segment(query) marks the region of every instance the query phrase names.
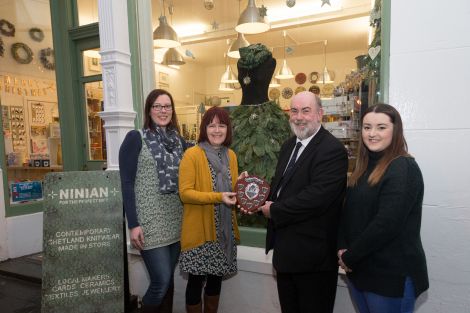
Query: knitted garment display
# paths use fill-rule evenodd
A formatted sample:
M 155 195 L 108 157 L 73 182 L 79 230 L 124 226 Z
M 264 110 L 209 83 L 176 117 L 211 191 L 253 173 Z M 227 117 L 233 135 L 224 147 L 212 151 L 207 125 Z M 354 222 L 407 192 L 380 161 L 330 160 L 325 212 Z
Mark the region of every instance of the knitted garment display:
M 265 45 L 261 44 L 253 44 L 249 46 L 241 48 L 239 50 L 241 58 L 239 59 L 238 64 L 240 67 L 248 69 L 256 68 L 257 67 L 268 59 L 272 54 Z

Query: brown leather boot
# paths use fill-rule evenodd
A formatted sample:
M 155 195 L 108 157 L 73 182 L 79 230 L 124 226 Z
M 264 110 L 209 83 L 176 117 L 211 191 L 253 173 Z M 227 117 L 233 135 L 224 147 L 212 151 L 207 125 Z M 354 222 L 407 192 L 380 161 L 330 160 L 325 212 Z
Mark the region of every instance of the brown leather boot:
M 160 307 L 160 313 L 172 313 L 173 311 L 173 301 L 174 289 L 174 285 L 175 284 L 171 283 L 163 299 L 162 300 Z
M 217 313 L 218 309 L 219 299 L 220 295 L 210 296 L 204 294 L 204 313 Z
M 186 312 L 189 313 L 202 313 L 202 303 L 200 302 L 199 304 L 193 305 L 186 305 Z

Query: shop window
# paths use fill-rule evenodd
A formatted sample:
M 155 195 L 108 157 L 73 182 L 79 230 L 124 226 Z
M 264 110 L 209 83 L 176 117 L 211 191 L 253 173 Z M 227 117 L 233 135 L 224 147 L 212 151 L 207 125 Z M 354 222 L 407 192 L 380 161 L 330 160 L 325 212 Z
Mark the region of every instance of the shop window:
M 265 33 L 244 36 L 249 43 L 262 43 L 270 48 L 277 63 L 274 76 L 280 71 L 285 61 L 294 74 L 290 79 L 273 80 L 267 92 L 268 98 L 278 104 L 287 113 L 293 95 L 303 91 L 309 91 L 318 95 L 322 100 L 324 112 L 323 126 L 342 142 L 349 154 L 349 173 L 354 169 L 358 149 L 360 130 L 359 122 L 361 111 L 378 100 L 386 80 L 381 81 L 381 54 L 387 55 L 387 41 L 381 42 L 382 0 L 359 0 L 353 2 L 343 1 L 340 9 L 336 4 L 340 1 L 334 1 L 321 7 L 305 6 L 305 13 L 300 9 L 307 1 L 292 3 L 295 8 L 287 11 L 283 2 L 266 4 L 268 17 L 271 22 L 271 30 Z M 187 0 L 183 5 L 165 8 L 156 5 L 152 7 L 153 30 L 159 26 L 158 17 L 167 11 L 169 23 L 179 36 L 184 48 L 176 48 L 183 60 L 169 58 L 174 54 L 162 48 L 154 50 L 157 86 L 169 90 L 175 100 L 177 113 L 183 135 L 187 141 L 197 137 L 197 130 L 203 113 L 211 106 L 221 106 L 231 111 L 241 102 L 242 94 L 239 83 L 224 83 L 221 78 L 227 78 L 228 68 L 237 73 L 237 59 L 225 55 L 233 46 L 237 47 L 240 42 L 235 32 L 227 42 L 228 32 L 238 19 L 239 6 L 235 1 L 218 3 L 217 12 L 234 12 L 233 16 L 224 16 L 223 20 L 217 20 L 217 13 L 200 27 L 184 12 L 191 12 L 191 16 L 202 16 L 207 8 Z M 257 215 L 239 217 L 239 225 L 250 232 L 249 244 L 258 245 L 267 220 Z M 246 155 L 258 155 L 259 159 L 271 146 L 267 140 L 238 153 L 239 160 Z M 238 132 L 254 129 L 268 117 L 254 114 L 251 122 Z M 287 33 L 283 43 L 283 34 L 280 28 Z M 246 164 L 241 164 L 240 171 L 245 169 Z M 246 231 L 241 244 L 247 238 Z M 268 164 L 272 169 L 276 164 Z M 357 14 L 348 14 L 354 10 Z M 384 25 L 385 34 L 388 26 Z M 239 79 L 240 84 L 246 83 Z
M 86 102 L 87 122 L 88 155 L 88 159 L 91 161 L 106 161 L 106 143 L 105 141 L 104 122 L 97 113 L 103 111 L 103 94 L 102 81 L 97 82 L 85 83 Z
M 98 17 L 98 0 L 77 0 L 78 16 L 79 26 L 81 26 L 98 22 L 99 18 Z
M 48 1 L 25 1 L 21 2 L 29 13 L 19 11 L 17 1 L 6 1 L 6 5 L 2 5 L 1 27 L 2 33 L 0 40 L 0 102 L 1 108 L 2 134 L 4 143 L 3 156 L 6 167 L 6 183 L 9 188 L 9 197 L 4 200 L 14 205 L 43 199 L 42 182 L 46 173 L 53 171 L 62 171 L 62 153 L 60 127 L 60 114 L 57 101 L 54 52 L 50 18 L 50 6 Z
M 99 54 L 99 50 L 98 48 L 96 49 L 91 49 L 83 51 L 83 58 L 82 56 L 83 64 L 83 70 L 84 76 L 89 76 L 102 74 L 101 63 L 100 65 L 101 59 L 101 55 Z

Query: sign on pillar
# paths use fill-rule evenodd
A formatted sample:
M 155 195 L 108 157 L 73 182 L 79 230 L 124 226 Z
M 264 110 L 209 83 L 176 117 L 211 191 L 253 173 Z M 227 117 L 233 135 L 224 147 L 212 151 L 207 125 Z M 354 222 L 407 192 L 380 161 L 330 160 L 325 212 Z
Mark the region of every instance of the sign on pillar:
M 124 312 L 123 241 L 123 224 L 122 201 L 118 171 L 74 172 L 53 173 L 46 175 L 44 193 L 44 239 L 42 294 L 42 312 L 53 313 L 69 313 L 102 312 L 117 313 Z

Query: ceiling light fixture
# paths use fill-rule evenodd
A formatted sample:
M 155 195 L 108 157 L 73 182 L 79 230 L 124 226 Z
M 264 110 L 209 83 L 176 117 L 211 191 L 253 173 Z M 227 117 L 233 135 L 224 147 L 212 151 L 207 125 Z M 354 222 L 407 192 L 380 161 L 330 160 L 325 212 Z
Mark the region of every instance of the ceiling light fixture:
M 218 90 L 221 91 L 232 91 L 234 90 L 233 85 L 234 84 L 220 83 L 219 86 Z
M 167 51 L 164 55 L 162 63 L 164 65 L 170 66 L 171 65 L 184 65 L 186 62 L 184 60 L 183 56 L 179 53 L 177 49 L 173 48 L 171 48 L 167 50 Z
M 247 34 L 255 34 L 265 32 L 270 29 L 270 25 L 265 20 L 264 16 L 261 15 L 259 9 L 256 5 L 255 0 L 249 0 L 246 9 L 242 12 L 240 16 L 235 30 L 240 33 Z
M 239 59 L 240 57 L 239 49 L 243 47 L 246 47 L 250 45 L 250 44 L 245 38 L 243 33 L 238 33 L 237 38 L 238 39 L 234 40 L 230 47 L 228 52 L 227 55 L 232 58 L 236 58 Z
M 172 48 L 176 47 L 181 46 L 181 44 L 178 39 L 177 33 L 173 29 L 168 23 L 165 14 L 165 10 L 164 1 L 162 0 L 161 3 L 162 10 L 162 14 L 159 18 L 159 25 L 153 33 L 154 45 L 156 47 L 165 47 Z
M 229 64 L 227 64 L 227 54 L 224 53 L 225 63 L 226 69 L 221 78 L 221 83 L 236 83 L 238 82 L 238 78 L 237 77 L 233 72 Z
M 319 82 L 323 84 L 333 83 L 334 82 L 331 77 L 330 73 L 327 68 L 326 61 L 326 52 L 327 40 L 324 40 L 324 68 L 322 73 L 321 74 Z
M 281 86 L 280 81 L 280 80 L 274 77 L 273 77 L 269 85 L 269 88 L 278 87 L 280 87 Z
M 287 36 L 286 31 L 283 31 L 284 44 L 283 47 L 283 54 L 284 58 L 282 67 L 281 68 L 275 77 L 275 78 L 280 79 L 290 79 L 294 77 L 292 70 L 291 70 L 287 64 L 286 59 L 286 46 L 285 44 L 286 34 Z

